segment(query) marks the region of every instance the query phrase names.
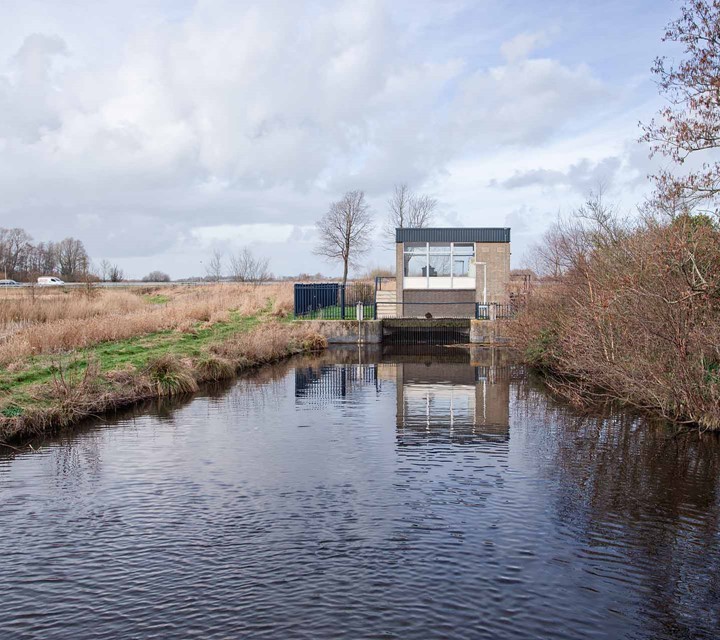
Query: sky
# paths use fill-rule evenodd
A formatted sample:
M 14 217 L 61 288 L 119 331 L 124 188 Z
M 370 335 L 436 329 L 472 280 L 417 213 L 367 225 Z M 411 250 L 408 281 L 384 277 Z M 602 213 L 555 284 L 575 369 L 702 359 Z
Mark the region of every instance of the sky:
M 348 189 L 363 189 L 377 222 L 377 238 L 358 272 L 393 264 L 392 247 L 380 234 L 393 184 L 402 183 L 439 200 L 435 226 L 510 226 L 513 268 L 527 265 L 530 249 L 559 213 L 568 214 L 602 183 L 606 198 L 630 213 L 651 190 L 647 176 L 662 165 L 639 142 L 639 121 L 648 122 L 663 104 L 650 70 L 655 56 L 677 54 L 661 39 L 665 25 L 679 14 L 679 3 L 663 0 L 584 2 L 489 0 L 362 0 L 342 1 L 262 0 L 0 0 L 0 227 L 23 227 L 39 242 L 73 236 L 82 239 L 95 263 L 107 258 L 136 279 L 158 268 L 177 278 L 203 274 L 214 249 L 228 256 L 246 247 L 268 260 L 276 275 L 308 273 L 340 274 L 342 268 L 313 254 L 316 220 Z

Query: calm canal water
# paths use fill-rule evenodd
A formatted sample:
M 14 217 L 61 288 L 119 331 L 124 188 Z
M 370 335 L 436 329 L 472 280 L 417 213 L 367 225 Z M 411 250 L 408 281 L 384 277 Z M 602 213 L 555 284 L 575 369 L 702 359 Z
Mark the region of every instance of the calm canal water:
M 0 638 L 711 638 L 720 635 L 720 443 L 713 435 L 672 437 L 668 431 L 622 414 L 582 417 L 552 400 L 500 351 L 451 348 L 432 354 L 344 351 L 287 363 L 181 403 L 155 405 L 82 430 L 67 439 L 45 443 L 40 452 L 0 456 Z

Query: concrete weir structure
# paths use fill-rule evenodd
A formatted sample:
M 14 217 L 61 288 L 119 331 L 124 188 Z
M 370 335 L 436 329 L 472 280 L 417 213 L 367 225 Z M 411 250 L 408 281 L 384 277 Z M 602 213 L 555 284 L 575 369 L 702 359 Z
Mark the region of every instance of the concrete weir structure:
M 437 344 L 466 343 L 492 346 L 507 345 L 508 340 L 503 329 L 505 325 L 502 321 L 466 319 L 461 318 L 432 320 L 404 318 L 400 319 L 371 320 L 355 321 L 321 320 L 305 321 L 316 331 L 325 337 L 329 344 L 378 344 L 386 342 L 431 343 Z

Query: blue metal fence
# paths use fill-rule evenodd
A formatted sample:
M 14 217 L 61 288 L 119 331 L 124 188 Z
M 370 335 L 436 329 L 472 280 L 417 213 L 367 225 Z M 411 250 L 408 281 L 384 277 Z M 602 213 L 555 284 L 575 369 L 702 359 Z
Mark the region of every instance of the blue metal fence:
M 294 289 L 294 310 L 295 316 L 300 317 L 316 312 L 321 309 L 331 307 L 342 303 L 339 293 L 342 286 L 337 283 L 314 283 L 312 284 L 295 284 Z
M 358 318 L 358 304 L 362 302 L 362 319 L 372 319 L 376 317 L 375 300 L 375 290 L 372 284 L 363 282 L 355 282 L 345 285 L 338 283 L 310 283 L 294 284 L 294 311 L 295 317 L 307 319 L 343 319 L 354 320 Z

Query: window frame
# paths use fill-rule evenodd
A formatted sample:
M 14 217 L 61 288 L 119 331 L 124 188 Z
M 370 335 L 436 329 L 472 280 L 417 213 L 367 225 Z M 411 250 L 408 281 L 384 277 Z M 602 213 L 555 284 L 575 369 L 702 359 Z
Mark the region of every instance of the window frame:
M 476 259 L 476 243 L 460 242 L 435 242 L 425 242 L 425 252 L 419 251 L 423 243 L 415 242 L 411 243 L 403 243 L 403 289 L 405 289 L 405 280 L 409 278 L 416 279 L 424 278 L 425 282 L 425 289 L 431 289 L 431 278 L 450 278 L 450 289 L 454 289 L 454 282 L 456 278 L 469 278 L 469 276 L 455 274 L 455 248 L 456 244 L 465 247 L 472 247 L 472 253 L 460 252 L 457 257 Z M 450 276 L 434 276 L 430 275 L 430 256 L 449 256 Z M 410 276 L 406 274 L 407 266 L 404 256 L 410 256 L 417 257 L 425 255 L 424 276 Z M 431 252 L 431 245 L 437 248 L 448 248 L 450 252 L 440 251 Z

